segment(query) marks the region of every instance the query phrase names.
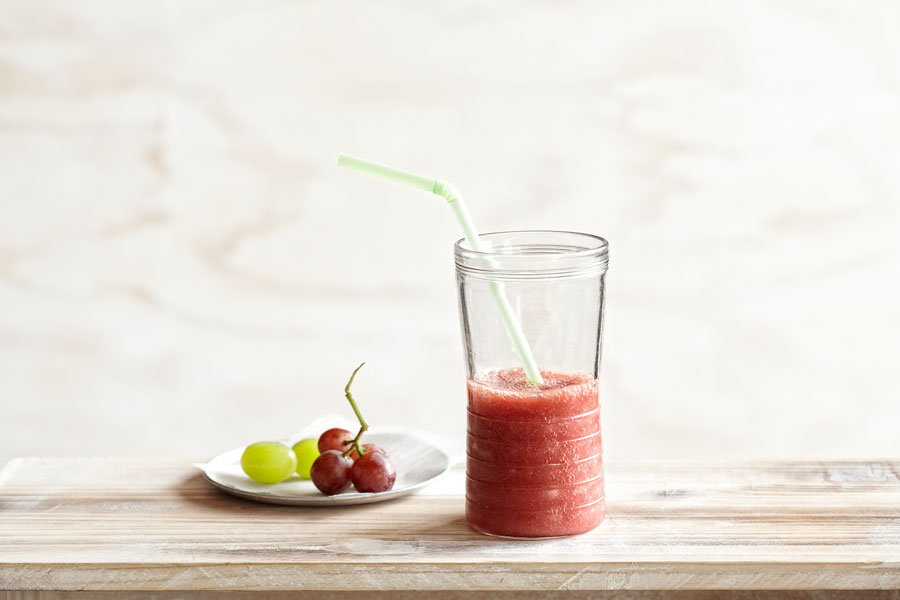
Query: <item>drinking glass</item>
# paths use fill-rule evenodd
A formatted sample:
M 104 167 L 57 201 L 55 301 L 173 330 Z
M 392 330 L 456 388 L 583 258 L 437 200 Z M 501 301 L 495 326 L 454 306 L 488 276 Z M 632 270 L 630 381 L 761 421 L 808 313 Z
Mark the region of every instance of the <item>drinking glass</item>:
M 508 231 L 481 235 L 482 252 L 472 250 L 463 239 L 454 245 L 461 326 L 466 361 L 468 400 L 466 491 L 466 518 L 471 527 L 486 534 L 511 537 L 554 537 L 587 532 L 601 523 L 605 515 L 604 486 L 598 384 L 604 309 L 604 280 L 608 262 L 608 243 L 603 238 L 583 233 L 556 231 Z M 506 303 L 522 331 L 544 382 L 538 384 L 527 380 L 521 346 L 512 342 L 509 319 L 504 320 L 500 304 Z

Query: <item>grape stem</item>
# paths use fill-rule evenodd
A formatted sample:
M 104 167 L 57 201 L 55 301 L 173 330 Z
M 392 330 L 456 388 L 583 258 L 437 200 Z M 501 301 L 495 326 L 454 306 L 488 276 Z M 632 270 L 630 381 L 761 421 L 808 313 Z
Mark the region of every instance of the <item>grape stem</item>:
M 343 452 L 343 456 L 348 456 L 354 449 L 361 457 L 364 453 L 364 449 L 358 444 L 364 432 L 368 430 L 369 426 L 363 417 L 350 391 L 350 388 L 358 371 L 366 364 L 363 362 L 354 370 L 345 388 L 345 395 L 351 406 L 360 424 L 360 428 L 355 438 L 351 441 L 345 441 L 344 444 L 350 446 Z

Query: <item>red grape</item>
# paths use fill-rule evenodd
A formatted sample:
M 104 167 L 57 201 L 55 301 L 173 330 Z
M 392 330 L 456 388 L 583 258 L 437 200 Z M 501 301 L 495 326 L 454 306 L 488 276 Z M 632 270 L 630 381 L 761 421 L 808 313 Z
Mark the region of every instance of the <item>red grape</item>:
M 378 445 L 373 443 L 362 444 L 364 454 L 367 454 L 373 452 L 381 453 L 387 457 L 390 456 L 385 449 Z M 352 460 L 356 461 L 360 456 L 354 448 L 349 455 Z
M 389 490 L 393 487 L 396 477 L 395 469 L 390 458 L 379 452 L 367 452 L 352 464 L 351 473 L 352 483 L 358 492 L 380 492 Z
M 350 431 L 340 428 L 331 428 L 320 435 L 318 442 L 318 448 L 321 454 L 328 450 L 337 450 L 341 452 L 346 451 L 349 446 L 342 443 L 345 441 L 351 441 L 356 438 Z
M 351 482 L 351 470 L 352 462 L 347 458 L 342 456 L 341 452 L 337 450 L 326 450 L 314 461 L 310 470 L 310 475 L 313 483 L 320 491 L 327 495 L 332 495 L 340 493 L 348 489 Z

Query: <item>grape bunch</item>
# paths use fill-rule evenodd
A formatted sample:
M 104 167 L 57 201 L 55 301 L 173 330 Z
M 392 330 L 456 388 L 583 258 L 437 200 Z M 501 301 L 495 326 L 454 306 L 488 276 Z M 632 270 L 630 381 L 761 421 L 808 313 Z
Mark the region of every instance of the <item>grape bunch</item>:
M 271 484 L 284 481 L 295 473 L 302 479 L 310 479 L 323 494 L 332 495 L 346 491 L 352 485 L 358 492 L 380 492 L 392 489 L 396 478 L 396 471 L 386 450 L 374 443 L 361 443 L 362 436 L 369 429 L 350 391 L 355 376 L 365 363 L 361 363 L 353 372 L 345 388 L 345 394 L 360 424 L 360 429 L 356 435 L 346 429 L 332 428 L 322 433 L 319 438 L 309 438 L 299 441 L 291 448 L 278 442 L 258 442 L 247 447 L 242 455 L 241 464 L 244 471 L 251 479 L 260 483 Z
M 327 495 L 331 495 L 343 492 L 352 484 L 358 492 L 377 492 L 391 490 L 397 475 L 386 451 L 375 443 L 359 444 L 355 436 L 349 430 L 336 428 L 325 431 L 317 442 L 321 454 L 312 465 L 311 478 L 318 489 Z

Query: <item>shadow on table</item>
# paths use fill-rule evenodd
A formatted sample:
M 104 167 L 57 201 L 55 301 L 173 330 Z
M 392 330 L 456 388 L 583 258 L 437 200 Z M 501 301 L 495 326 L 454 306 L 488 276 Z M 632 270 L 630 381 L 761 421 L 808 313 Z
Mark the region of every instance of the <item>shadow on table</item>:
M 376 503 L 345 506 L 307 507 L 271 504 L 233 496 L 211 485 L 201 473 L 184 478 L 177 490 L 182 501 L 199 512 L 211 512 L 239 517 L 252 515 L 254 519 L 284 519 L 287 514 L 308 523 L 320 523 L 325 526 L 333 525 L 345 533 L 351 529 L 358 535 L 369 532 L 378 537 L 389 534 L 393 537 L 422 536 L 483 537 L 468 527 L 464 514 L 463 498 L 431 497 L 427 505 L 417 501 L 414 494 Z

